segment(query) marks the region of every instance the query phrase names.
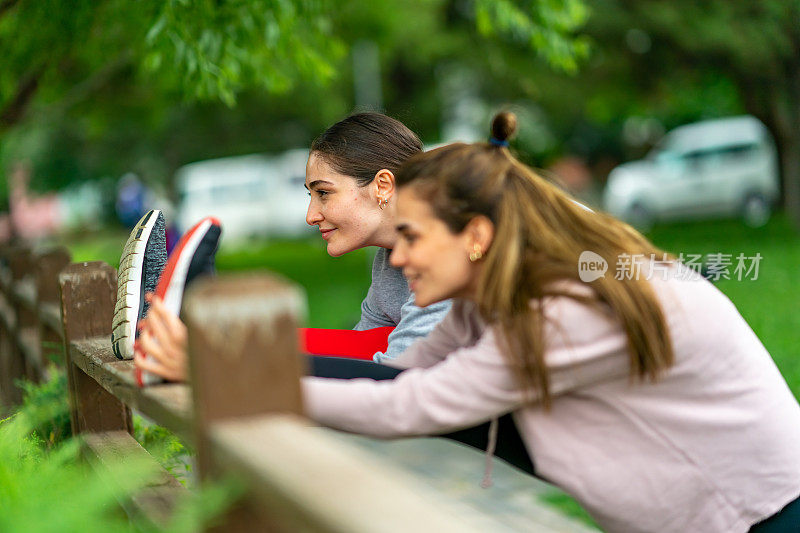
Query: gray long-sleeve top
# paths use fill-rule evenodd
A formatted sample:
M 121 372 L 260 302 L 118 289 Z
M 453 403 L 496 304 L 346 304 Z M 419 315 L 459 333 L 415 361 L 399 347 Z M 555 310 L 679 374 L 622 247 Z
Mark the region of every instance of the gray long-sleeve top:
M 392 326 L 396 329 L 389 335 L 387 351 L 374 354 L 374 361 L 379 362 L 394 359 L 403 352 L 415 341 L 426 336 L 444 317 L 450 311 L 451 300 L 439 302 L 423 308 L 414 305 L 414 298 L 400 270 L 389 265 L 389 249 L 379 248 L 375 256 L 372 267 L 372 282 L 367 294 L 361 305 L 361 317 L 354 330 L 364 330 L 379 327 Z

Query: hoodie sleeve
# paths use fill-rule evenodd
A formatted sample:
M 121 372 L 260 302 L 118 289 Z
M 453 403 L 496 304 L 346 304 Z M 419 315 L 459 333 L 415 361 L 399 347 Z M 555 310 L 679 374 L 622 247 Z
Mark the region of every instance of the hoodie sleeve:
M 529 399 L 519 387 L 516 378 L 497 346 L 494 330 L 487 328 L 476 344 L 454 350 L 439 362 L 427 368 L 411 368 L 393 380 L 377 381 L 366 379 L 341 380 L 311 377 L 303 378 L 302 386 L 308 416 L 321 424 L 341 430 L 385 438 L 439 434 L 475 425 L 519 408 Z M 628 371 L 627 338 L 616 320 L 597 310 L 571 300 L 554 303 L 545 332 L 548 341 L 545 356 L 550 372 L 551 392 L 554 396 L 593 383 L 626 375 Z

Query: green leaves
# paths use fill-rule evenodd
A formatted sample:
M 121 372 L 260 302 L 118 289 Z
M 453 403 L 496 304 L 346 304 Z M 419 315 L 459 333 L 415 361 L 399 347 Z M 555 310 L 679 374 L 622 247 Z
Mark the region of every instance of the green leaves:
M 587 57 L 589 50 L 589 40 L 584 36 L 577 36 L 576 33 L 586 21 L 589 15 L 588 10 L 582 0 L 475 0 L 475 20 L 478 31 L 486 37 L 499 37 L 520 45 L 529 47 L 541 55 L 551 66 L 569 73 L 576 73 L 581 60 Z
M 139 519 L 129 521 L 119 509 L 118 502 L 128 498 L 150 483 L 157 473 L 155 462 L 141 458 L 124 457 L 103 462 L 103 469 L 95 470 L 79 459 L 80 442 L 70 437 L 65 373 L 55 367 L 50 367 L 50 379 L 39 385 L 23 381 L 19 384 L 24 390 L 24 404 L 15 415 L 0 421 L 0 530 L 4 533 L 48 533 L 54 531 L 80 531 L 84 533 L 100 533 L 122 531 L 189 533 L 201 530 L 223 511 L 243 492 L 243 486 L 234 480 L 223 480 L 199 487 L 192 487 L 185 499 L 179 503 L 168 524 L 159 527 Z M 137 415 L 134 419 L 136 437 L 147 450 L 175 476 L 188 471 L 189 452 L 177 438 L 162 427 L 150 424 Z
M 333 63 L 343 55 L 344 45 L 331 35 L 323 12 L 324 2 L 275 0 L 247 1 L 238 0 L 185 2 L 180 0 L 170 0 L 162 3 L 156 18 L 145 35 L 144 71 L 167 86 L 179 90 L 187 99 L 210 100 L 219 99 L 231 107 L 235 104 L 238 93 L 248 88 L 257 87 L 273 93 L 285 92 L 291 89 L 299 78 L 325 84 L 335 75 Z
M 129 530 L 127 522 L 114 512 L 116 499 L 131 493 L 144 485 L 152 474 L 145 464 L 129 461 L 108 466 L 115 483 L 107 483 L 105 479 L 91 474 L 83 464 L 76 462 L 79 445 L 77 441 L 69 441 L 50 451 L 44 450 L 32 435 L 32 426 L 24 412 L 0 422 L 0 531 L 33 533 L 55 531 L 80 531 L 87 533 Z

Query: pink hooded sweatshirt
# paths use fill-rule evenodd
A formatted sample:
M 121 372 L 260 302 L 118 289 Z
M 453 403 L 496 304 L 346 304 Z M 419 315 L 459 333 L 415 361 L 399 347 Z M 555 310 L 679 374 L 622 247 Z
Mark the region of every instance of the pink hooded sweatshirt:
M 629 378 L 629 356 L 626 333 L 610 310 L 584 305 L 566 296 L 545 300 L 545 360 L 550 370 L 552 409 L 547 413 L 539 404 L 527 402 L 497 344 L 495 331 L 481 320 L 473 304 L 460 300 L 430 336 L 417 342 L 391 364 L 408 369 L 393 380 L 303 378 L 303 390 L 308 415 L 318 423 L 341 430 L 384 438 L 440 434 L 483 423 L 510 411 L 539 475 L 568 492 L 609 532 L 744 532 L 800 495 L 800 407 L 765 348 L 728 298 L 706 280 L 680 267 L 650 279 L 665 315 L 674 347 L 675 363 L 656 383 Z M 586 284 L 569 283 L 577 291 L 590 292 Z

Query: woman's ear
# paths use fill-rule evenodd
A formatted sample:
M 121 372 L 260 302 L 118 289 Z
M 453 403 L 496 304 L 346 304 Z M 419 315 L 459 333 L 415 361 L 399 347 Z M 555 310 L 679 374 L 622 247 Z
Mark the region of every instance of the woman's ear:
M 373 181 L 376 195 L 379 201 L 388 202 L 393 196 L 395 192 L 395 178 L 393 173 L 387 169 L 382 169 L 377 172 Z
M 493 222 L 487 217 L 483 215 L 478 215 L 471 219 L 463 231 L 467 241 L 468 252 L 480 252 L 480 254 L 485 254 L 491 246 L 494 236 L 495 228 Z

